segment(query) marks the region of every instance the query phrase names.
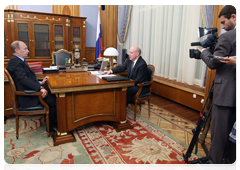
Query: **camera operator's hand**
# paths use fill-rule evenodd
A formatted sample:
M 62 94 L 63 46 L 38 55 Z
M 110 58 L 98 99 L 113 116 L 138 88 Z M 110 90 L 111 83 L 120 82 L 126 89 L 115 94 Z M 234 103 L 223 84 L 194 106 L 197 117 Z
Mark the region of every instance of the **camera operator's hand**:
M 206 49 L 204 48 L 196 48 L 201 52 Z
M 224 60 L 219 60 L 220 62 L 225 63 L 229 65 L 236 65 L 236 57 L 230 57 L 226 56 L 228 57 L 224 57 Z

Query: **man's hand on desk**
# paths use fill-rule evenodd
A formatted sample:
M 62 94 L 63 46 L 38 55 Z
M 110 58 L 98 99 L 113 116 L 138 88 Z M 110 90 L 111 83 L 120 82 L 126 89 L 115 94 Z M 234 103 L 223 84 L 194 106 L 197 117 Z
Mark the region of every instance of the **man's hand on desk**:
M 50 78 L 47 76 L 46 76 L 45 77 L 42 81 L 42 85 L 46 83 L 45 82 Z
M 112 70 L 108 70 L 110 71 L 105 71 L 100 74 L 102 75 L 107 74 L 111 74 L 112 72 Z
M 42 98 L 45 98 L 47 96 L 48 92 L 46 89 L 42 88 L 40 91 L 42 92 L 42 96 L 41 94 Z

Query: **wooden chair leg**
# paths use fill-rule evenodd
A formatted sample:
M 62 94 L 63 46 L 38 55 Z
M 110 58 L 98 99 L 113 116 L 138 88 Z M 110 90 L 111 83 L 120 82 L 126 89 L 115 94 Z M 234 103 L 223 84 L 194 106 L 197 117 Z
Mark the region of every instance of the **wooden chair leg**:
M 48 137 L 50 137 L 50 133 L 49 120 L 49 114 L 46 114 L 46 119 L 47 129 Z
M 20 116 L 16 115 L 16 137 L 18 140 L 19 136 L 19 117 Z
M 135 102 L 134 111 L 134 120 L 136 123 L 136 119 L 137 107 L 137 102 Z
M 150 118 L 150 97 L 148 100 L 148 114 Z
M 140 102 L 140 113 L 141 111 L 141 106 L 142 102 Z

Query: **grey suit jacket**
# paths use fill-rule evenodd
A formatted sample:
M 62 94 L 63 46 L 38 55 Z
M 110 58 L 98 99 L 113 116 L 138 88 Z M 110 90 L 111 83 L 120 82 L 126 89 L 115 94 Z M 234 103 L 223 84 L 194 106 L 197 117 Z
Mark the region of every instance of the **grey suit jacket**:
M 205 50 L 200 54 L 202 59 L 210 69 L 216 69 L 216 72 L 214 80 L 213 101 L 215 105 L 231 107 L 236 107 L 236 65 L 228 65 L 224 63 L 222 63 L 216 59 L 208 57 L 211 55 L 211 54 L 209 50 Z M 233 29 L 221 35 L 215 48 L 214 53 L 213 55 L 226 57 L 227 56 L 236 56 L 236 29 Z

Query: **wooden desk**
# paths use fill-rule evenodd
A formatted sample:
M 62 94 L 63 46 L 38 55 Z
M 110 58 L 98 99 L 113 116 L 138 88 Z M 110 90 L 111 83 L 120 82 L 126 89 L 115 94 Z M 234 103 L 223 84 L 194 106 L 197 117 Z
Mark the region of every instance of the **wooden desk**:
M 102 121 L 112 121 L 114 128 L 118 131 L 128 129 L 133 127 L 126 121 L 126 103 L 127 87 L 134 85 L 134 80 L 126 81 L 110 82 L 100 79 L 93 75 L 87 72 L 79 72 L 75 73 L 69 73 L 45 74 L 50 77 L 47 83 L 51 93 L 56 94 L 57 100 L 57 110 L 58 132 L 53 134 L 54 146 L 65 143 L 70 142 L 74 142 L 76 138 L 72 135 L 71 131 L 78 127 L 91 122 Z

